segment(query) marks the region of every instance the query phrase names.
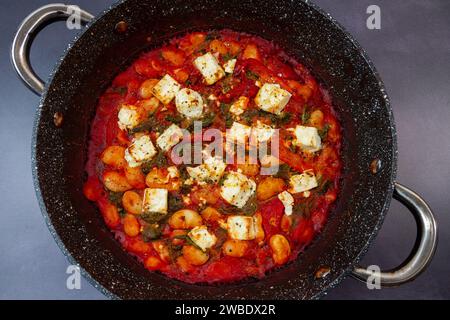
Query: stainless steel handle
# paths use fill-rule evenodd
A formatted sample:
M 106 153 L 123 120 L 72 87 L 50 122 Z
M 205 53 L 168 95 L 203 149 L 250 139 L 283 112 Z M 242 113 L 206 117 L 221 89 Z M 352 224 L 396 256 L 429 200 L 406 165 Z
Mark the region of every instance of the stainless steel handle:
M 62 4 L 50 4 L 39 8 L 26 17 L 19 27 L 14 38 L 11 50 L 11 57 L 13 66 L 19 76 L 28 87 L 34 92 L 39 95 L 43 92 L 45 85 L 44 81 L 37 76 L 30 63 L 29 52 L 30 54 L 30 48 L 34 39 L 41 29 L 47 24 L 57 20 L 66 19 L 70 16 L 73 6 Z M 85 24 L 92 20 L 94 16 L 87 12 L 80 9 L 79 12 L 80 22 Z
M 411 253 L 404 263 L 392 270 L 386 271 L 382 271 L 379 276 L 381 286 L 397 286 L 413 280 L 425 269 L 431 261 L 437 245 L 437 226 L 432 211 L 425 201 L 415 192 L 396 182 L 393 197 L 407 207 L 413 215 L 416 221 L 418 231 L 415 245 Z M 352 276 L 362 281 L 366 282 L 369 277 L 375 276 L 371 271 L 361 267 L 357 267 L 352 271 Z

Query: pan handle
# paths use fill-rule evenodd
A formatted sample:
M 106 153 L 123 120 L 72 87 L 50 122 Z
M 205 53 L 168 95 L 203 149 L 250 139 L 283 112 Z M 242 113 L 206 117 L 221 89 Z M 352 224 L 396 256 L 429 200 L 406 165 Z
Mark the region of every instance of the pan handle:
M 11 50 L 11 58 L 13 66 L 15 70 L 23 82 L 36 94 L 41 95 L 44 90 L 45 85 L 44 81 L 37 76 L 30 63 L 30 49 L 33 41 L 37 34 L 47 25 L 52 22 L 65 19 L 71 16 L 74 6 L 62 4 L 50 4 L 39 8 L 26 17 L 19 27 L 14 38 Z M 80 22 L 85 24 L 92 20 L 94 16 L 80 8 L 79 13 Z
M 418 231 L 416 241 L 413 250 L 407 259 L 397 268 L 387 271 L 382 271 L 377 275 L 365 268 L 361 267 L 357 267 L 352 271 L 351 275 L 355 278 L 364 282 L 379 276 L 380 285 L 385 287 L 401 285 L 415 279 L 421 272 L 425 270 L 428 265 L 431 261 L 437 245 L 437 226 L 432 211 L 425 201 L 416 193 L 410 189 L 396 182 L 393 197 L 407 207 L 414 217 L 416 221 Z

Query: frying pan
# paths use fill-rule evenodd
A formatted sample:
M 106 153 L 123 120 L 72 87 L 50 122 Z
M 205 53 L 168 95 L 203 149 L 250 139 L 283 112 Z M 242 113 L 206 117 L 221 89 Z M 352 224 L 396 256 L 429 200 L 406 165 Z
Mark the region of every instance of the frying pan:
M 51 4 L 38 9 L 26 18 L 17 32 L 12 48 L 12 62 L 18 74 L 28 87 L 41 96 L 34 127 L 32 151 L 32 167 L 37 197 L 46 222 L 56 241 L 71 263 L 78 264 L 91 283 L 109 297 L 131 299 L 307 299 L 318 298 L 348 275 L 364 281 L 379 280 L 382 286 L 394 286 L 413 280 L 426 268 L 433 256 L 437 242 L 437 227 L 430 208 L 416 193 L 395 181 L 397 157 L 396 130 L 388 96 L 378 74 L 364 51 L 351 36 L 328 15 L 307 1 L 271 0 L 189 0 L 129 0 L 118 3 L 95 18 L 85 11 L 80 11 L 80 20 L 88 26 L 72 41 L 45 84 L 34 72 L 29 61 L 29 49 L 34 38 L 47 23 L 67 18 L 71 11 L 66 4 Z M 343 177 L 337 202 L 321 235 L 293 262 L 268 274 L 264 279 L 217 285 L 192 285 L 169 279 L 158 273 L 150 272 L 123 250 L 104 224 L 95 206 L 83 197 L 82 190 L 90 121 L 93 117 L 98 98 L 116 74 L 132 61 L 140 51 L 157 46 L 176 35 L 195 30 L 207 30 L 227 28 L 254 34 L 276 42 L 290 54 L 306 64 L 330 92 L 343 129 Z M 403 264 L 393 270 L 377 272 L 357 265 L 381 227 L 392 197 L 405 205 L 417 221 L 417 240 L 412 252 Z

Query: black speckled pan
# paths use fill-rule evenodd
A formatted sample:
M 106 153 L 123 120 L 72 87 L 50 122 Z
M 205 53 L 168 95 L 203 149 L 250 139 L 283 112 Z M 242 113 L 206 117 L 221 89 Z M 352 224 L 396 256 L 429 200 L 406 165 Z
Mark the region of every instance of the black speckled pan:
M 36 117 L 33 142 L 33 172 L 36 190 L 45 219 L 58 244 L 71 262 L 79 264 L 84 274 L 95 286 L 109 297 L 131 299 L 306 299 L 317 298 L 352 272 L 360 278 L 364 278 L 364 269 L 354 269 L 380 228 L 394 192 L 397 154 L 395 126 L 388 98 L 378 74 L 360 46 L 329 16 L 308 2 L 281 0 L 230 0 L 226 1 L 200 0 L 189 1 L 175 0 L 129 0 L 117 4 L 92 21 L 80 36 L 73 41 L 58 64 L 44 89 Z M 216 286 L 204 285 L 189 285 L 146 270 L 120 247 L 103 222 L 94 204 L 85 199 L 82 193 L 90 121 L 93 117 L 98 98 L 116 74 L 144 49 L 155 46 L 175 35 L 193 30 L 206 30 L 227 28 L 256 34 L 276 42 L 290 54 L 306 64 L 328 89 L 336 106 L 343 129 L 344 139 L 343 154 L 345 166 L 341 192 L 333 212 L 323 232 L 296 261 L 269 274 L 262 280 Z M 115 28 L 119 21 L 126 21 L 128 28 Z M 55 113 L 64 118 L 63 124 L 54 120 Z M 405 280 L 411 280 L 427 265 L 427 259 L 417 273 Z M 397 284 L 405 281 L 386 281 L 382 284 Z M 428 252 L 431 260 L 435 242 Z M 417 209 L 417 203 L 409 204 L 413 211 Z M 30 84 L 21 71 L 17 71 Z

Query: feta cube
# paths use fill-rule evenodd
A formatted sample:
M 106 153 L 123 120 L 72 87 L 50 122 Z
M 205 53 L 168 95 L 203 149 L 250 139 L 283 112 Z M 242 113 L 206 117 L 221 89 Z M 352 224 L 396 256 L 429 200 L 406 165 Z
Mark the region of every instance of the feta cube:
M 234 72 L 235 67 L 237 60 L 238 59 L 231 59 L 227 61 L 223 66 L 225 72 L 231 74 Z
M 285 191 L 284 191 L 279 194 L 278 193 L 278 198 L 283 204 L 285 208 L 285 213 L 287 216 L 291 215 L 293 211 L 294 199 L 292 195 L 289 192 Z
M 231 105 L 229 111 L 233 114 L 237 116 L 242 114 L 245 110 L 246 109 L 249 102 L 249 100 L 247 97 L 243 96 L 241 96 Z
M 168 178 L 170 179 L 179 178 L 180 176 L 178 169 L 176 166 L 171 166 L 167 168 L 168 174 Z
M 263 110 L 278 115 L 281 113 L 289 101 L 292 95 L 287 91 L 281 88 L 279 84 L 271 84 L 265 83 L 261 88 L 255 98 L 255 102 L 258 107 Z
M 169 75 L 166 74 L 153 88 L 152 91 L 155 97 L 159 100 L 165 105 L 169 104 L 175 97 L 178 92 L 181 88 L 180 84 L 174 79 Z
M 144 194 L 142 207 L 144 213 L 158 213 L 167 214 L 168 210 L 168 189 L 147 188 L 144 190 Z
M 182 88 L 177 94 L 175 100 L 177 111 L 184 115 L 185 117 L 190 118 L 198 118 L 202 115 L 203 111 L 203 106 L 204 104 L 201 95 L 197 92 L 191 89 L 187 88 Z
M 223 160 L 217 157 L 209 157 L 204 160 L 204 164 L 208 170 L 209 172 L 209 178 L 214 182 L 218 182 L 222 176 L 226 168 L 226 164 L 223 161 Z
M 254 240 L 256 237 L 256 233 L 255 222 L 253 217 L 245 216 L 241 216 L 236 215 L 227 217 L 227 230 L 229 235 L 231 239 L 238 240 Z
M 231 128 L 227 130 L 227 141 L 230 142 L 245 143 L 247 138 L 249 138 L 251 133 L 251 127 L 242 124 L 237 122 L 234 122 Z
M 294 130 L 295 138 L 292 143 L 296 146 L 298 146 L 303 150 L 309 152 L 315 152 L 321 149 L 321 139 L 319 134 L 317 128 L 298 125 Z
M 297 193 L 307 191 L 317 187 L 318 183 L 314 173 L 313 170 L 307 170 L 302 173 L 303 174 L 297 175 L 293 175 L 290 179 L 290 185 L 291 187 L 289 191 L 292 193 Z
M 174 146 L 182 139 L 183 135 L 182 129 L 175 124 L 173 124 L 167 128 L 157 139 L 156 142 L 159 148 L 164 151 L 167 151 Z
M 136 167 L 140 166 L 144 162 L 149 161 L 155 156 L 157 152 L 149 136 L 148 135 L 144 135 L 140 137 L 135 139 L 134 139 L 132 144 L 125 150 L 125 159 L 130 167 Z
M 238 172 L 229 172 L 224 181 L 220 191 L 222 198 L 232 205 L 240 208 L 244 207 L 247 202 L 251 197 L 254 193 L 256 189 L 256 183 L 252 180 L 248 178 L 243 174 Z
M 200 248 L 204 251 L 212 247 L 216 244 L 217 240 L 217 239 L 215 235 L 209 232 L 206 226 L 202 225 L 203 226 L 198 226 L 193 228 L 188 234 L 188 237 Z
M 209 171 L 204 165 L 200 165 L 196 167 L 187 167 L 186 169 L 190 177 L 191 178 L 186 180 L 185 184 L 191 185 L 194 181 L 198 183 L 199 184 L 205 184 L 209 179 Z
M 194 61 L 194 65 L 200 72 L 204 78 L 207 85 L 211 85 L 215 83 L 221 79 L 225 76 L 225 72 L 219 64 L 216 58 L 209 52 L 204 55 L 197 57 Z
M 211 182 L 215 183 L 219 181 L 225 171 L 226 165 L 222 160 L 216 157 L 209 157 L 204 160 L 204 163 L 196 167 L 187 167 L 187 171 L 192 179 L 200 184 L 203 184 L 207 182 Z
M 131 129 L 137 126 L 141 121 L 141 117 L 137 107 L 133 105 L 125 104 L 123 104 L 120 109 L 118 115 L 118 125 L 120 129 L 124 130 Z
M 252 127 L 252 135 L 256 136 L 256 141 L 261 142 L 265 142 L 271 139 L 271 138 L 275 132 L 275 129 L 274 129 L 270 126 L 263 123 L 258 120 L 256 126 Z

